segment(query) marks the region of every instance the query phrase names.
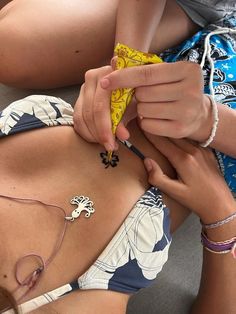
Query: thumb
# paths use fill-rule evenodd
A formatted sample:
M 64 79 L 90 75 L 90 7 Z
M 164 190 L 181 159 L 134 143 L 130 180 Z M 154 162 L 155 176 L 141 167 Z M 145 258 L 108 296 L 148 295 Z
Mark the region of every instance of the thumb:
M 179 201 L 183 200 L 184 192 L 184 187 L 183 183 L 182 183 L 177 180 L 172 179 L 165 175 L 158 164 L 153 160 L 149 158 L 145 158 L 144 163 L 144 165 L 148 173 L 148 182 L 154 186 L 157 187 L 163 192 L 177 201 Z

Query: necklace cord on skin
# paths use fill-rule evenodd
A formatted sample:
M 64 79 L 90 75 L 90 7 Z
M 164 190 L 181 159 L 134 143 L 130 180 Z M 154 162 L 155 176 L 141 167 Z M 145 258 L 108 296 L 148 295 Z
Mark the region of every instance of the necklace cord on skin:
M 51 254 L 46 261 L 39 255 L 34 253 L 30 253 L 18 259 L 15 265 L 15 278 L 18 284 L 18 286 L 12 292 L 15 293 L 22 287 L 28 287 L 21 297 L 17 299 L 17 302 L 21 301 L 37 284 L 42 274 L 45 269 L 51 262 L 55 257 L 62 245 L 66 232 L 68 224 L 68 221 L 65 219 L 63 228 L 55 246 Z M 19 274 L 19 270 L 20 266 L 27 257 L 33 257 L 37 258 L 40 262 L 40 266 L 38 267 L 32 272 L 24 279 L 20 281 Z M 36 199 L 28 198 L 21 198 L 3 195 L 0 194 L 0 197 L 3 198 L 15 201 L 22 202 L 34 203 L 38 203 L 45 206 L 50 207 L 56 208 L 62 212 L 65 218 L 66 214 L 65 210 L 61 207 L 57 205 L 52 204 L 48 204 L 42 201 Z

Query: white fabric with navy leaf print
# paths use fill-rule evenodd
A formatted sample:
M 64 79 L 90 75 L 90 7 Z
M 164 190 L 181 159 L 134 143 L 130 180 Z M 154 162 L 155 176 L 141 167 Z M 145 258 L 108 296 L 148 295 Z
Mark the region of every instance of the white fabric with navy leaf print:
M 152 186 L 134 205 L 129 214 L 121 226 L 108 245 L 89 269 L 81 276 L 74 281 L 27 302 L 21 305 L 22 312 L 26 313 L 38 307 L 57 299 L 66 293 L 79 289 L 102 289 L 111 290 L 128 293 L 132 293 L 136 292 L 140 289 L 150 285 L 155 279 L 168 258 L 169 247 L 171 242 L 169 210 L 162 201 L 162 197 L 159 190 Z M 63 125 L 73 125 L 73 109 L 69 104 L 58 98 L 49 96 L 38 95 L 34 95 L 15 102 L 10 105 L 0 113 L 0 137 L 12 136 L 18 133 L 44 127 L 51 127 Z

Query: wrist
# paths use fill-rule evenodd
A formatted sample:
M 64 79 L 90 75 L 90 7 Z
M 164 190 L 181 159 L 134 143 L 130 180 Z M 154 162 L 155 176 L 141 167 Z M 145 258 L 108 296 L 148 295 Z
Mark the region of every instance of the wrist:
M 206 235 L 214 241 L 223 241 L 229 238 L 236 236 L 236 221 L 234 220 L 224 225 L 214 229 L 211 229 L 205 230 Z
M 213 240 L 218 240 L 220 241 L 236 235 L 235 231 L 236 229 L 236 219 L 235 212 L 236 214 L 236 209 L 235 200 L 233 205 L 221 211 L 216 208 L 213 214 L 209 215 L 204 215 L 204 217 L 200 217 L 204 232 Z
M 202 114 L 199 125 L 198 129 L 190 136 L 190 139 L 194 140 L 201 143 L 207 140 L 211 132 L 214 121 L 212 113 L 212 109 L 211 102 L 209 98 L 209 97 L 204 94 L 203 96 L 202 105 Z
M 232 201 L 229 205 L 225 204 L 218 204 L 218 206 L 212 206 L 211 211 L 209 207 L 208 211 L 207 208 L 199 217 L 201 220 L 203 224 L 212 224 L 214 221 L 218 221 L 223 219 L 228 216 L 236 212 L 236 203 L 232 196 Z
M 226 254 L 231 253 L 234 259 L 236 259 L 236 236 L 228 236 L 223 240 L 213 240 L 212 237 L 210 239 L 204 230 L 202 230 L 201 237 L 201 241 L 204 248 L 212 253 L 217 254 Z

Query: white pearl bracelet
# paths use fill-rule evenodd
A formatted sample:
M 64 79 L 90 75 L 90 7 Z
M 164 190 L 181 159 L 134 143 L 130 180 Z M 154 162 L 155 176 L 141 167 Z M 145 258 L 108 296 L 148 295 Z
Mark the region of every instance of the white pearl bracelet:
M 210 136 L 209 137 L 205 142 L 201 143 L 200 144 L 201 147 L 206 147 L 210 145 L 210 144 L 213 140 L 215 136 L 217 130 L 219 119 L 217 103 L 216 103 L 214 98 L 211 95 L 207 94 L 206 95 L 210 100 L 212 108 L 212 112 L 214 120 Z

